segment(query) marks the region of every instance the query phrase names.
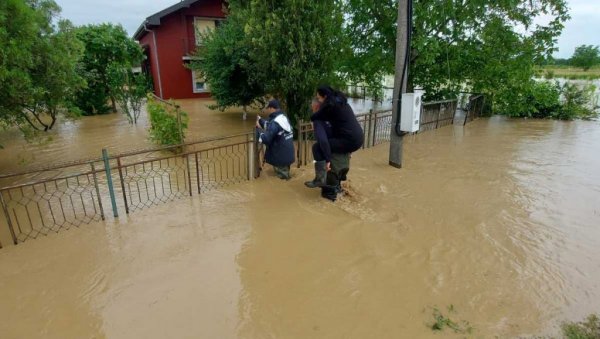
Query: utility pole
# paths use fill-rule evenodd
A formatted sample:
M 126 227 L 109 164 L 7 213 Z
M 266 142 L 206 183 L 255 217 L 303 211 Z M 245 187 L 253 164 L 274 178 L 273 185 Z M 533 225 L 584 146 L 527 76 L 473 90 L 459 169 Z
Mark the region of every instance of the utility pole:
M 407 47 L 408 33 L 408 2 L 412 0 L 400 0 L 398 4 L 397 33 L 395 59 L 395 73 L 393 99 L 392 122 L 390 140 L 389 165 L 398 168 L 402 168 L 402 137 L 398 126 L 400 122 L 399 120 L 400 116 L 402 94 L 406 92 L 406 87 L 408 76 L 408 71 L 406 63 L 410 61 L 406 58 L 408 51 Z

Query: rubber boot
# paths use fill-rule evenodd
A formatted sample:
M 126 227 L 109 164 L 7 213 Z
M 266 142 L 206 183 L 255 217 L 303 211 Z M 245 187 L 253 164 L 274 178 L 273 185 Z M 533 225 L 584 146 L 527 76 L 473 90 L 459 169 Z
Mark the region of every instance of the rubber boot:
M 308 181 L 304 183 L 307 187 L 311 188 L 315 188 L 319 187 L 326 186 L 326 180 L 327 174 L 326 161 L 324 160 L 322 161 L 316 161 L 315 164 L 315 177 L 312 181 Z

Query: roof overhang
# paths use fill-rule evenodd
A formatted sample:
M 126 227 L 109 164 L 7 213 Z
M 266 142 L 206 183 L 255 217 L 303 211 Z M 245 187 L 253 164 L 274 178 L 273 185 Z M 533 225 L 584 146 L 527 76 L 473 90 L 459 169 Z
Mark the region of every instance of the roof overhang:
M 145 34 L 148 28 L 155 26 L 160 26 L 162 18 L 184 8 L 188 8 L 195 3 L 203 0 L 183 0 L 176 4 L 169 7 L 146 18 L 136 31 L 132 37 L 136 40 L 140 40 Z

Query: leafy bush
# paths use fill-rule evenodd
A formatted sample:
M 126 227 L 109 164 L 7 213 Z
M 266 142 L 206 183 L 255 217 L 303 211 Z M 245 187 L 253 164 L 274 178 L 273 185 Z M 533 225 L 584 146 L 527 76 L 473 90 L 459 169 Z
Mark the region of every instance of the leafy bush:
M 595 90 L 595 86 L 591 85 L 584 86 L 581 88 L 573 84 L 565 83 L 561 88 L 561 92 L 563 99 L 562 110 L 554 117 L 563 120 L 572 120 L 578 118 L 588 120 L 597 117 L 597 113 L 592 110 L 591 105 L 592 100 Z
M 574 84 L 566 83 L 562 86 L 557 82 L 553 83 L 549 82 L 537 82 L 532 80 L 530 83 L 526 83 L 512 89 L 512 91 L 503 91 L 495 98 L 496 106 L 495 108 L 498 113 L 513 117 L 536 118 L 551 118 L 563 120 L 584 119 L 591 119 L 597 117 L 598 114 L 592 109 L 594 96 L 595 86 L 591 85 L 580 87 Z
M 593 314 L 587 317 L 585 321 L 581 322 L 567 322 L 562 324 L 561 327 L 564 336 L 569 339 L 600 339 L 600 319 L 597 315 Z
M 500 113 L 513 117 L 542 118 L 552 117 L 560 112 L 560 92 L 557 85 L 547 82 L 538 82 L 532 81 L 516 88 L 511 91 L 504 91 L 497 100 Z
M 160 145 L 177 145 L 183 143 L 182 137 L 184 136 L 184 132 L 188 125 L 188 115 L 184 112 L 179 110 L 178 106 L 171 102 L 168 105 L 164 103 L 157 101 L 150 93 L 147 97 L 147 109 L 150 119 L 151 125 L 149 129 L 150 137 L 152 141 Z M 181 116 L 181 137 L 180 135 L 177 117 L 177 110 Z

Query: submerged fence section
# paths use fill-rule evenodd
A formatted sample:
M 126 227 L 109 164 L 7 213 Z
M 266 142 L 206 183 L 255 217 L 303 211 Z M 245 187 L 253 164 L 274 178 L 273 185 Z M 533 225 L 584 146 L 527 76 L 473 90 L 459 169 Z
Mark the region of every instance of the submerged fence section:
M 6 227 L 0 227 L 0 239 L 9 238 L 15 244 L 31 239 L 112 217 L 130 213 L 184 197 L 202 193 L 220 187 L 249 180 L 259 174 L 259 164 L 255 160 L 258 149 L 253 132 L 210 139 L 174 146 L 124 153 L 110 156 L 105 152 L 104 157 L 20 173 L 0 175 L 0 203 L 3 216 L 0 220 Z

